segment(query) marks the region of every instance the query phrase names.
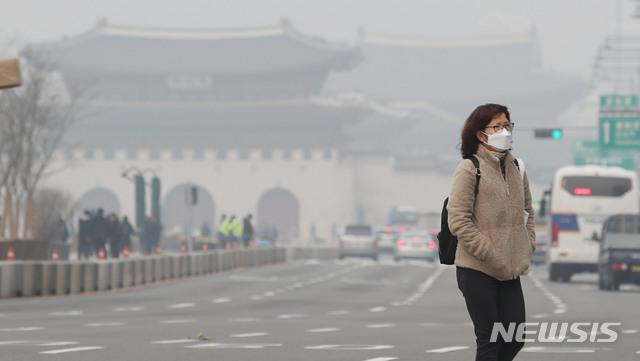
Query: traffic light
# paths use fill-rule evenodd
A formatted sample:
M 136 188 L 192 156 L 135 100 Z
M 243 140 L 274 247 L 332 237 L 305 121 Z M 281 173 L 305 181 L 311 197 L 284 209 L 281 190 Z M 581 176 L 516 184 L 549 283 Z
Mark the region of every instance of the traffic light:
M 563 135 L 563 133 L 562 129 L 558 128 L 539 128 L 534 130 L 534 134 L 535 138 L 542 138 L 561 139 Z

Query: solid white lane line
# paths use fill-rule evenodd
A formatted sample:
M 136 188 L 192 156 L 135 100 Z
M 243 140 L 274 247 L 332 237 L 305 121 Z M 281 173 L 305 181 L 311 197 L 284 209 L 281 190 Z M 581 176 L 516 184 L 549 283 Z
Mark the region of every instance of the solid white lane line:
M 444 353 L 462 350 L 470 348 L 467 346 L 450 346 L 452 347 L 447 347 L 443 348 L 428 350 L 425 352 L 430 353 Z
M 39 353 L 41 354 L 57 354 L 73 352 L 94 350 L 103 349 L 104 349 L 104 347 L 94 346 L 89 346 L 85 347 L 81 347 L 62 349 L 57 350 L 43 351 Z
M 191 308 L 196 306 L 195 303 L 191 303 L 189 302 L 187 303 L 183 303 L 175 304 L 167 306 L 168 308 L 175 309 L 187 308 Z
M 42 330 L 45 328 L 43 327 L 37 326 L 33 326 L 32 327 L 28 327 L 8 328 L 2 328 L 1 327 L 0 332 L 5 332 L 24 331 L 33 331 Z
M 434 273 L 426 280 L 421 284 L 418 287 L 415 292 L 404 301 L 397 301 L 390 303 L 395 306 L 404 305 L 410 305 L 415 302 L 420 298 L 432 287 L 436 280 L 440 275 L 448 267 L 438 267 Z
M 178 339 L 176 340 L 171 340 L 153 341 L 150 343 L 155 344 L 169 344 L 188 343 L 192 343 L 197 341 L 193 339 Z
M 232 335 L 230 336 L 236 338 L 240 338 L 255 337 L 268 335 L 268 333 L 246 333 L 244 334 L 238 334 Z

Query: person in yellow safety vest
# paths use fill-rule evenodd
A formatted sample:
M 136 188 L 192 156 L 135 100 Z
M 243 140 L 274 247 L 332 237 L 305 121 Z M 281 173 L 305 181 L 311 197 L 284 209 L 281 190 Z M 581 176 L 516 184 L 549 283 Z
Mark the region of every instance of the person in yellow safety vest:
M 234 244 L 234 248 L 237 247 L 237 243 L 238 241 L 241 237 L 243 232 L 243 228 L 242 226 L 238 221 L 235 215 L 232 215 L 230 221 L 229 226 L 229 230 L 231 238 L 232 239 Z
M 219 240 L 220 248 L 225 249 L 229 240 L 230 228 L 230 223 L 225 214 L 222 214 L 220 223 L 218 231 L 218 236 Z

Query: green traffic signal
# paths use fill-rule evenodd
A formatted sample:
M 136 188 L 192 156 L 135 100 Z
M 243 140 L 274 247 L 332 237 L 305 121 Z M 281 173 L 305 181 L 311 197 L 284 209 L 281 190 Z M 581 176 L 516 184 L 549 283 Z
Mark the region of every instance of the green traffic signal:
M 563 133 L 562 129 L 556 128 L 538 128 L 534 130 L 534 137 L 537 138 L 549 138 L 557 140 L 562 138 L 563 134 Z

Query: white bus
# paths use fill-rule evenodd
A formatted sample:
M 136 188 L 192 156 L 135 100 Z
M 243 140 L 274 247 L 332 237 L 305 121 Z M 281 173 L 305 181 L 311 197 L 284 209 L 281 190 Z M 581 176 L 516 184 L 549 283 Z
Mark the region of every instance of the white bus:
M 547 253 L 547 264 L 549 268 L 549 280 L 569 282 L 573 274 L 583 272 L 597 272 L 600 233 L 606 219 L 611 215 L 627 213 L 640 213 L 640 201 L 638 187 L 638 178 L 636 173 L 619 167 L 610 167 L 591 165 L 584 166 L 563 166 L 556 171 L 550 190 L 546 191 L 541 202 L 541 217 L 547 217 L 550 244 Z

